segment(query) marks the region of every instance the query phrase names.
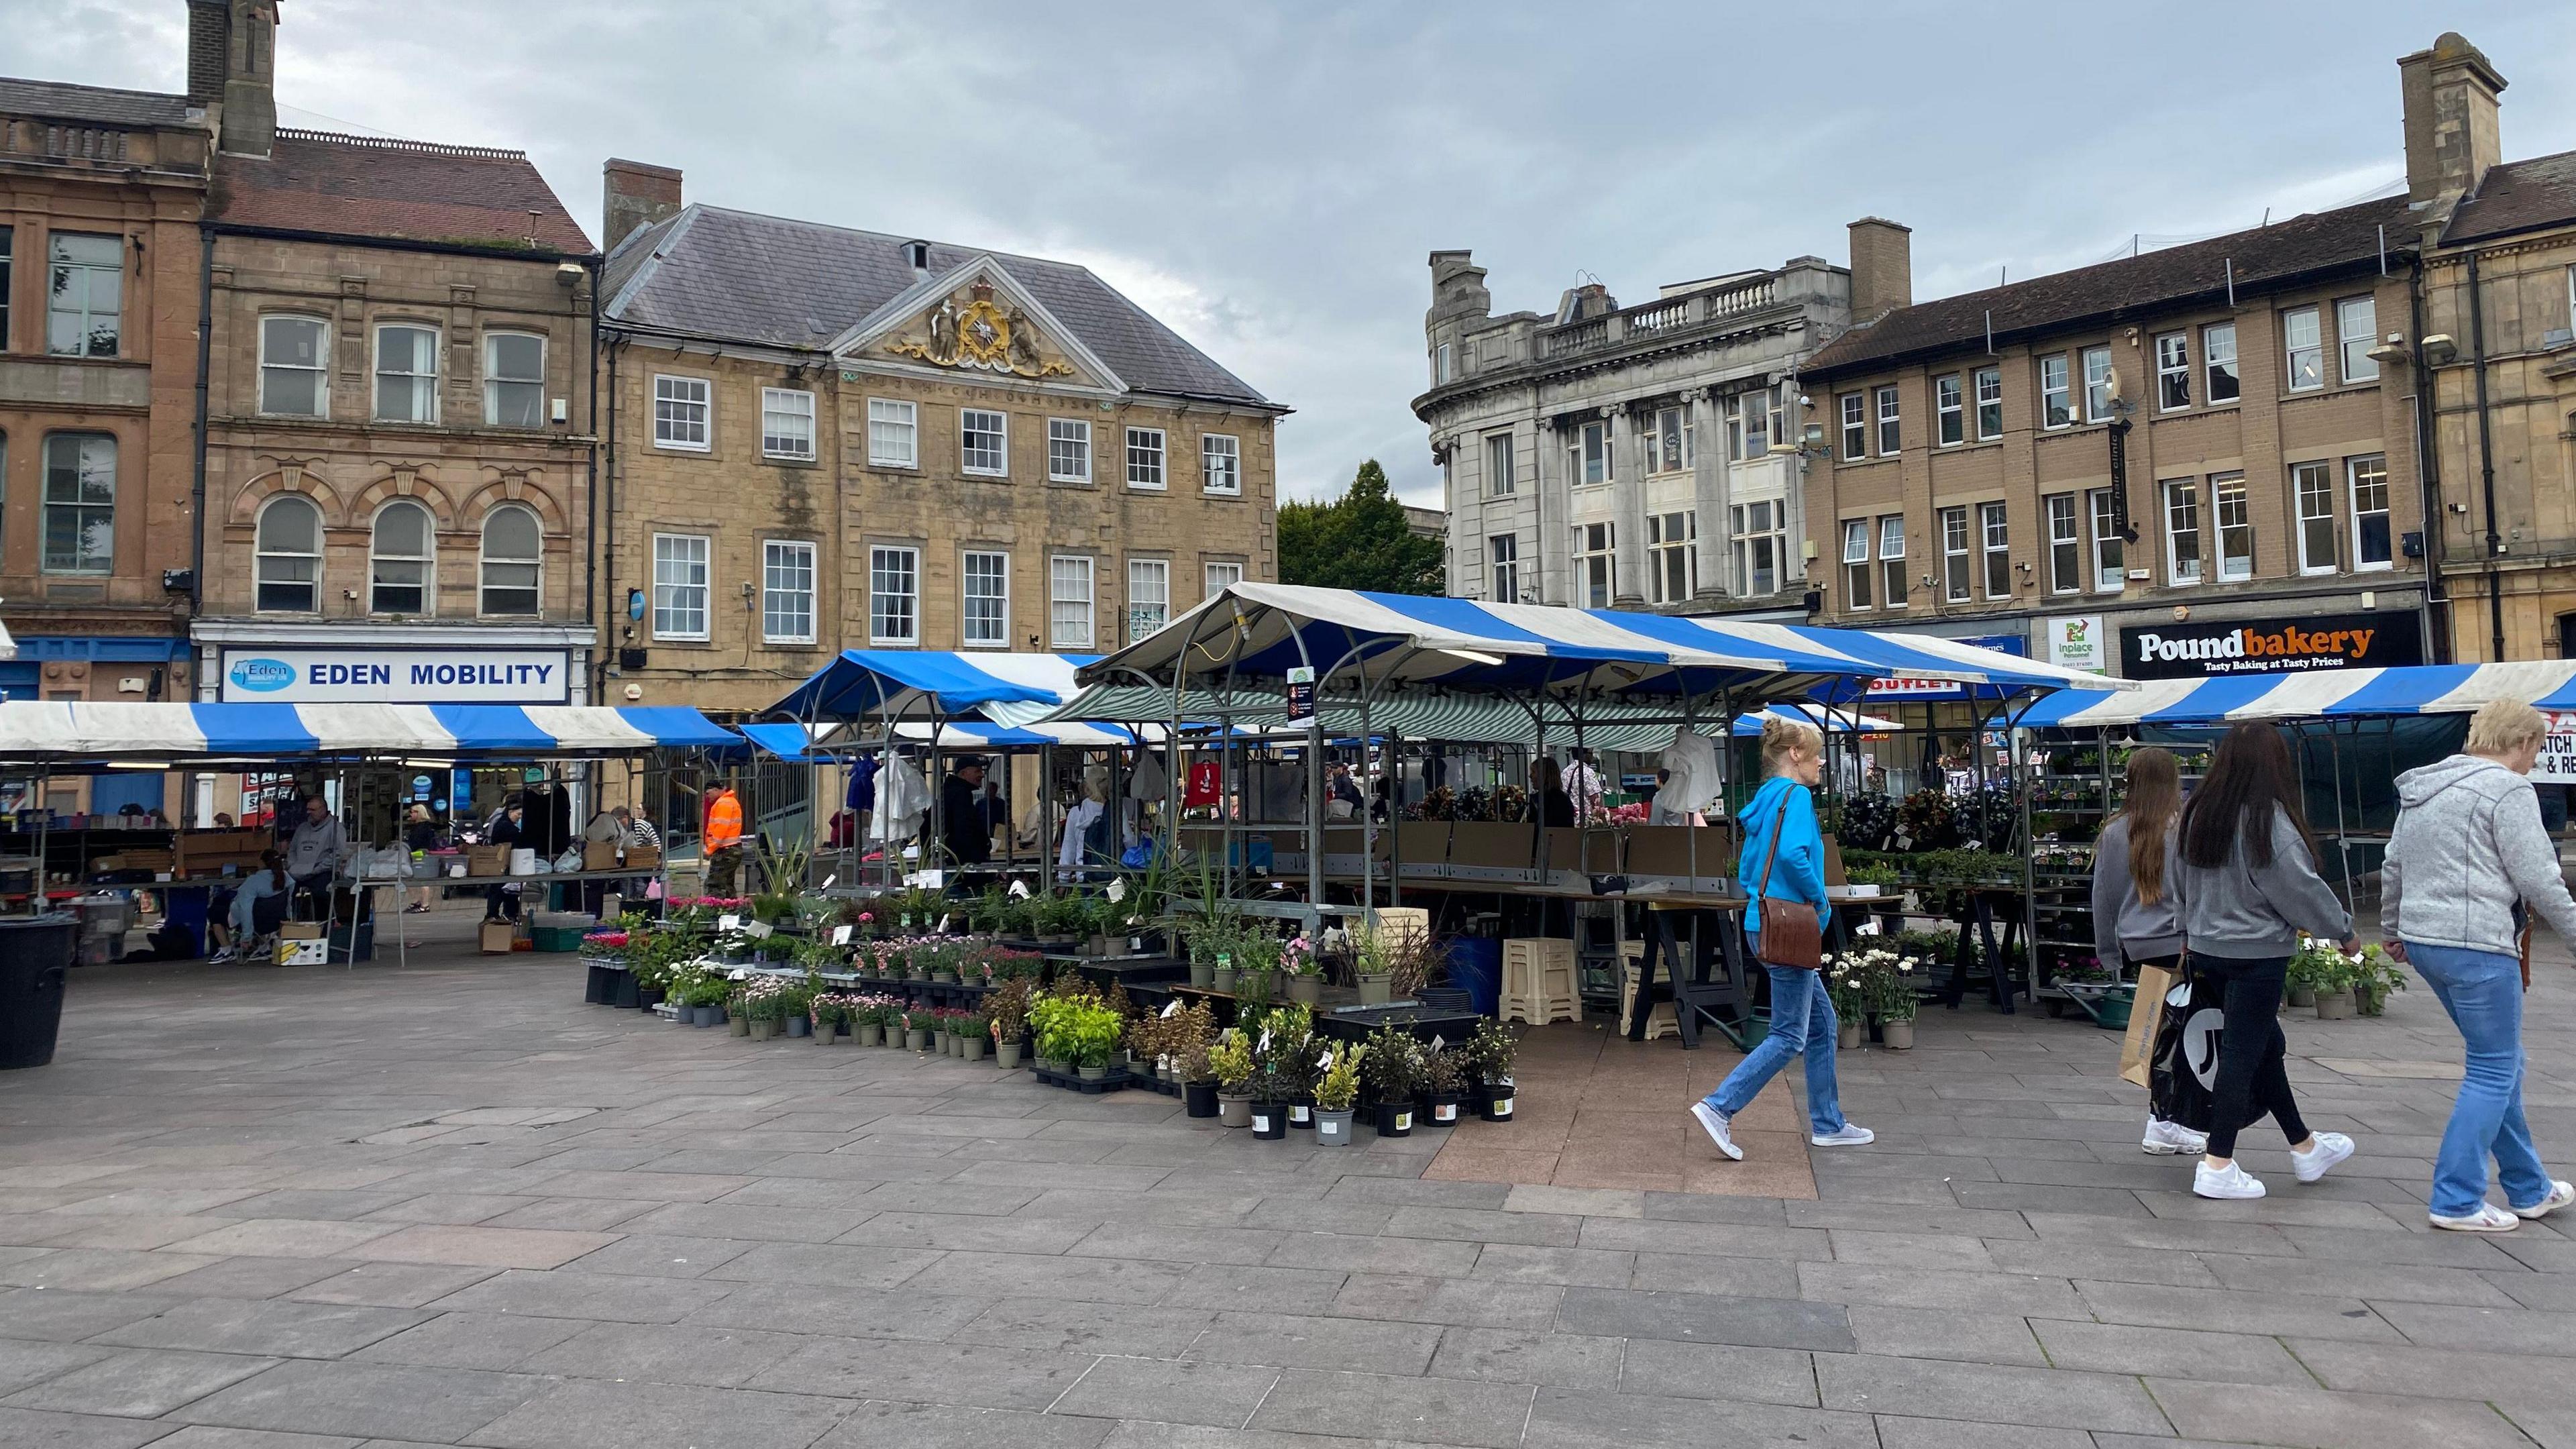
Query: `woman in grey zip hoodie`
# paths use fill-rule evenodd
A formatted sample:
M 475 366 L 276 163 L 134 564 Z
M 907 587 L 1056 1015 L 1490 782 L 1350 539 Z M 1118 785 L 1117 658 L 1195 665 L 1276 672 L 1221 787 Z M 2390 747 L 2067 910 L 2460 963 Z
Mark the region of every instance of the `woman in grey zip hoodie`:
M 2300 774 L 2279 729 L 2267 723 L 2241 722 L 2223 738 L 2207 775 L 2182 813 L 2176 893 L 2192 976 L 2223 989 L 2223 1023 L 2206 1154 L 2194 1173 L 2194 1194 L 2215 1199 L 2260 1199 L 2265 1186 L 2233 1160 L 2237 1132 L 2263 1114 L 2272 1115 L 2291 1144 L 2294 1173 L 2300 1183 L 2312 1183 L 2353 1152 L 2352 1139 L 2340 1133 L 2308 1133 L 2283 1067 L 2287 1047 L 2276 1020 L 2288 965 L 2301 930 L 2341 942 L 2347 953 L 2358 952 L 2348 913 L 2317 872 L 2298 800 Z
M 2505 1231 L 2576 1201 L 2576 1187 L 2549 1176 L 2536 1151 L 2522 1106 L 2520 937 L 2525 906 L 2540 911 L 2564 939 L 2576 943 L 2576 909 L 2527 775 L 2547 734 L 2539 711 L 2519 701 L 2496 701 L 2471 718 L 2465 751 L 2397 778 L 2400 811 L 2383 866 L 2382 917 L 2393 955 L 2411 964 L 2433 990 L 2465 1040 L 2465 1075 L 2436 1158 L 2429 1213 L 2433 1227 L 2461 1231 Z M 2494 1156 L 2510 1213 L 2486 1202 L 2488 1156 Z
M 2095 843 L 2091 907 L 2099 963 L 2116 974 L 2128 963 L 2140 968 L 2130 1037 L 2123 1052 L 2124 1072 L 2132 1059 L 2151 1055 L 2158 1017 L 2185 943 L 2171 885 L 2178 873 L 2176 818 L 2182 802 L 2177 761 L 2167 749 L 2145 747 L 2134 750 L 2127 761 L 2124 807 L 2102 830 Z M 2141 1147 L 2151 1155 L 2198 1154 L 2206 1148 L 2206 1136 L 2158 1116 L 2152 1103 Z

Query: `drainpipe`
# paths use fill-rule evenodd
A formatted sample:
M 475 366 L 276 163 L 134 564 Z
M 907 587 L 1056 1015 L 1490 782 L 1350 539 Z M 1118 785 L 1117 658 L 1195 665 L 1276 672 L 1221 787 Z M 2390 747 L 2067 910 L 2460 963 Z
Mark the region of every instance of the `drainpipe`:
M 595 517 L 591 524 L 601 538 L 607 589 L 612 598 L 616 597 L 615 540 L 615 519 L 618 503 L 618 434 L 619 412 L 618 364 L 622 350 L 621 339 L 610 338 L 608 348 L 608 415 L 606 439 L 606 480 L 605 499 L 608 516 L 605 521 Z M 615 621 L 594 635 L 603 641 L 603 652 L 621 647 L 625 610 L 621 599 L 610 611 Z M 603 695 L 609 660 L 604 656 L 593 664 Z
M 2410 284 L 2410 337 L 2416 389 L 2412 407 L 2419 489 L 2419 513 L 2426 543 L 2424 551 L 2425 582 L 2423 611 L 2436 663 L 2449 664 L 2453 657 L 2451 601 L 2444 594 L 2440 563 L 2441 509 L 2438 441 L 2433 435 L 2434 409 L 2438 404 L 2438 381 L 2422 350 L 2424 266 L 2420 253 L 2413 262 Z
M 588 398 L 586 427 L 585 523 L 594 536 L 600 531 L 598 522 L 600 450 L 598 440 L 598 372 L 599 292 L 602 279 L 602 259 L 589 259 L 582 263 L 588 275 L 590 298 L 590 325 L 584 382 Z M 605 663 L 599 656 L 598 596 L 599 550 L 586 547 L 583 621 L 594 629 L 594 657 L 590 671 L 592 704 L 604 703 Z
M 191 618 L 201 614 L 205 557 L 211 322 L 212 253 L 216 237 L 211 226 L 200 223 L 201 255 L 194 408 L 192 511 L 194 519 L 190 597 Z
M 2505 625 L 2495 561 L 2502 549 L 2498 526 L 2486 349 L 2484 340 L 2477 254 L 2470 252 L 2467 261 L 2483 498 L 2486 519 L 2484 572 L 2490 619 L 2490 662 L 2505 661 Z

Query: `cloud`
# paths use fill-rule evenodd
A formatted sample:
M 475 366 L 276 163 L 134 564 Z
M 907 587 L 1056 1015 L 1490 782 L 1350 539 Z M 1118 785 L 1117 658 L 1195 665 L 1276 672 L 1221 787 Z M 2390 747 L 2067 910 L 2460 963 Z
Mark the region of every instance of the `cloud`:
M 1068 258 L 1089 265 L 1263 392 L 1297 410 L 1279 429 L 1282 494 L 1331 493 L 1375 455 L 1408 500 L 1436 500 L 1438 481 L 1409 402 L 1427 383 L 1421 328 L 1430 249 L 1473 247 L 1503 310 L 1547 308 L 1585 270 L 1634 301 L 1664 282 L 1816 255 L 1843 261 L 1845 223 L 1871 213 L 1911 224 L 1919 298 L 2104 260 L 2132 234 L 2202 235 L 2344 200 L 2401 169 L 2395 56 L 2430 43 L 2436 25 L 2403 0 L 2356 0 L 2333 11 L 2181 2 L 2148 16 L 2055 4 L 1905 3 L 1828 12 L 1600 0 L 1577 9 L 1518 0 L 1407 5 L 1145 0 L 1092 8 L 958 0 L 928 6 L 803 0 L 435 0 L 294 0 L 279 31 L 280 102 L 296 122 L 527 149 L 574 213 L 597 231 L 600 161 L 612 154 L 684 167 L 691 197 L 748 209 Z M 49 78 L 175 90 L 185 73 L 180 0 L 0 0 L 12 71 Z M 2507 154 L 2576 148 L 2576 49 L 2565 45 L 2563 11 L 2471 0 L 2441 17 L 2479 42 L 2508 77 Z

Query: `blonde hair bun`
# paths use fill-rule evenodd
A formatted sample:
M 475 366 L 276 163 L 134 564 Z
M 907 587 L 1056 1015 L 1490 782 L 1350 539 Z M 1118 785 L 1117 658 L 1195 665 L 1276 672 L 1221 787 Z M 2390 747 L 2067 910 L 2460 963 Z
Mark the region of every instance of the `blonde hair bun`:
M 1822 749 L 1822 733 L 1814 725 L 1776 715 L 1765 717 L 1761 737 L 1760 753 L 1766 770 L 1775 769 L 1778 763 L 1794 754 L 1819 754 Z

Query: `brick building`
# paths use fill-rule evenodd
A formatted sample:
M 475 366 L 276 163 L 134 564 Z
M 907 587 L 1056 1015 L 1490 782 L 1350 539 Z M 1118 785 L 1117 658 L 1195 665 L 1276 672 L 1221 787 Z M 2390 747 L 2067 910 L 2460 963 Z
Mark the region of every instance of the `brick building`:
M 191 97 L 8 78 L 0 81 L 0 614 L 20 646 L 15 661 L 0 661 L 0 698 L 132 700 L 185 697 L 189 687 L 184 615 L 193 536 L 191 436 L 199 265 L 198 224 L 206 198 L 207 139 L 202 105 Z M 106 809 L 126 801 L 116 793 L 138 777 L 123 777 L 94 797 Z
M 2406 350 L 2383 340 L 2408 329 L 2413 240 L 2404 199 L 2394 197 L 1935 302 L 1856 312 L 1854 328 L 1808 361 L 1801 379 L 1804 450 L 1823 466 L 1806 493 L 1811 598 L 1823 620 L 1970 637 L 2136 677 L 2259 667 L 2408 664 L 2427 660 L 2421 493 Z M 2283 652 L 2243 667 L 2200 657 L 2253 623 L 2280 625 Z M 1910 285 L 1874 273 L 1889 257 L 1854 248 L 1854 296 L 1903 296 Z
M 203 93 L 217 139 L 207 220 L 203 575 L 193 629 L 202 699 L 586 703 L 593 629 L 588 521 L 596 256 L 588 240 L 521 152 L 275 128 L 266 73 L 240 74 L 244 58 L 272 53 L 273 9 L 254 0 L 193 8 L 191 94 Z M 371 666 L 315 674 L 312 665 Z
M 2477 47 L 2446 33 L 2430 49 L 2399 59 L 2411 222 L 2422 248 L 2422 336 L 2415 355 L 2431 379 L 2434 457 L 2447 516 L 2433 533 L 2451 644 L 2459 660 L 2576 658 L 2576 151 L 2503 162 L 2499 98 L 2507 83 Z
M 683 203 L 679 172 L 614 160 L 606 166 L 602 574 L 618 699 L 755 710 L 842 648 L 1002 649 L 1101 652 L 1160 626 L 1229 581 L 1275 579 L 1273 427 L 1286 409 L 1270 402 L 1079 265 Z

